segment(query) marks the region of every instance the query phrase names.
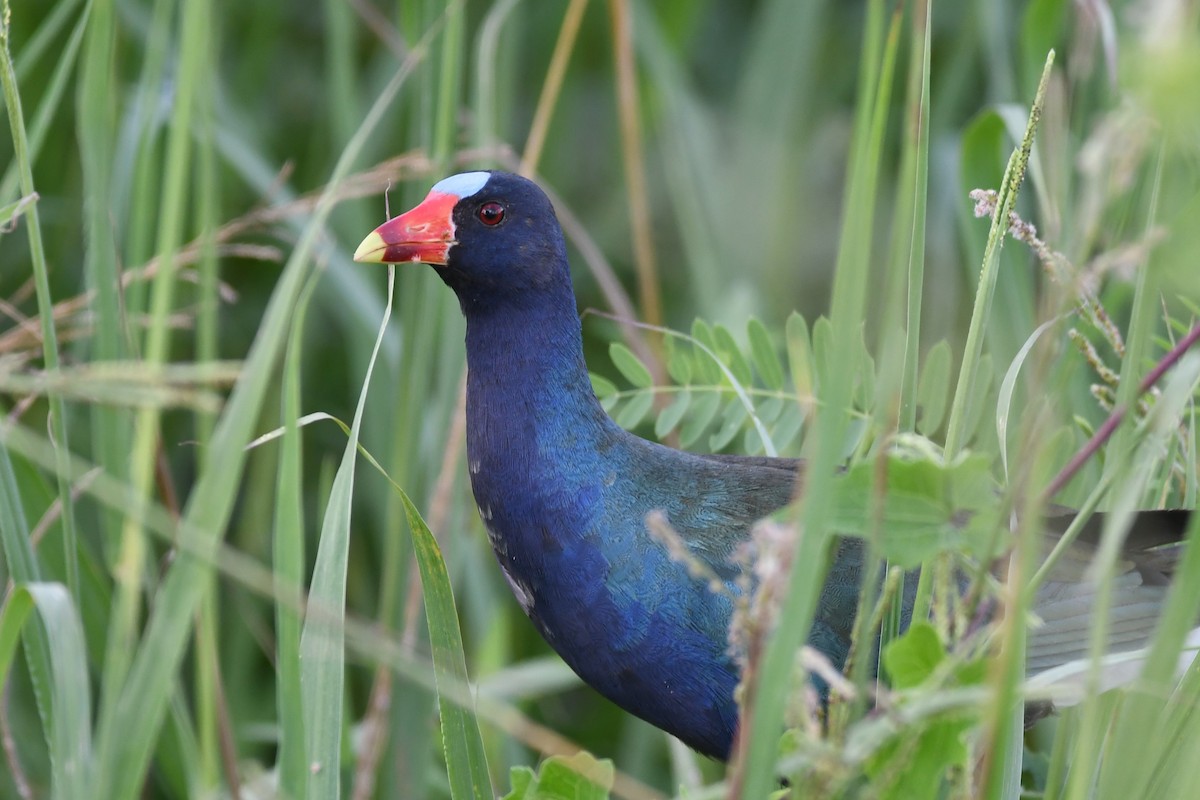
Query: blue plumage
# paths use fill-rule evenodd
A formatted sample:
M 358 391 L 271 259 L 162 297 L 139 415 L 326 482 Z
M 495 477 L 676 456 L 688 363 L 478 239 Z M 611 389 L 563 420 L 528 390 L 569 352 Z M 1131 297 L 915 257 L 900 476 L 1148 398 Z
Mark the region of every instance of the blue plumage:
M 585 681 L 616 703 L 712 757 L 728 757 L 738 714 L 733 695 L 739 675 L 726 647 L 732 602 L 688 574 L 646 531 L 645 518 L 652 511 L 662 511 L 694 555 L 734 587 L 730 557 L 752 523 L 788 503 L 801 466 L 797 460 L 695 455 L 643 440 L 620 428 L 607 416 L 591 392 L 562 233 L 547 197 L 529 180 L 500 172 L 463 174 L 439 183 L 419 207 L 382 225 L 357 249 L 357 261 L 430 262 L 458 297 L 467 322 L 467 452 L 473 492 L 498 561 L 519 603 L 549 643 Z M 861 579 L 862 549 L 856 540 L 841 541 L 820 599 L 809 642 L 840 668 L 847 655 Z

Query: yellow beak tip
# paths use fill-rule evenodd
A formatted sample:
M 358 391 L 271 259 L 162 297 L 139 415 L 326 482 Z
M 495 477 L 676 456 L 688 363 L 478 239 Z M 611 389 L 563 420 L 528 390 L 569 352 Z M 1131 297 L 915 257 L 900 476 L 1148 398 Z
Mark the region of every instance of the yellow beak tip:
M 353 261 L 363 263 L 381 263 L 387 245 L 376 230 L 367 235 L 354 252 Z

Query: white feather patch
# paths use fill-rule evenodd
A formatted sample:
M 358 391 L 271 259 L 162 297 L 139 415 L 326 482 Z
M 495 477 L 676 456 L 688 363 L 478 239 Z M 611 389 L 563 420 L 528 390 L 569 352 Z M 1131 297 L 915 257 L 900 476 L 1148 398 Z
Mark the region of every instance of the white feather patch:
M 475 171 L 452 175 L 440 181 L 433 186 L 431 191 L 440 193 L 453 195 L 462 198 L 473 196 L 483 188 L 491 176 L 489 172 Z

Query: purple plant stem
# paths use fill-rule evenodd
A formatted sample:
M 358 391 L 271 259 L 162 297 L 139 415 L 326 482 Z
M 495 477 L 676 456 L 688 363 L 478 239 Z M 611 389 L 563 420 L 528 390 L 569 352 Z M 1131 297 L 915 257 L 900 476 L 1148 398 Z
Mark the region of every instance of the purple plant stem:
M 1112 435 L 1128 410 L 1125 406 L 1117 406 L 1086 444 L 1079 450 L 1050 483 L 1044 495 L 1047 500 L 1057 494 Z M 1166 371 L 1171 368 L 1200 337 L 1200 323 L 1198 323 L 1160 361 L 1144 378 L 1139 386 L 1138 397 L 1158 382 Z

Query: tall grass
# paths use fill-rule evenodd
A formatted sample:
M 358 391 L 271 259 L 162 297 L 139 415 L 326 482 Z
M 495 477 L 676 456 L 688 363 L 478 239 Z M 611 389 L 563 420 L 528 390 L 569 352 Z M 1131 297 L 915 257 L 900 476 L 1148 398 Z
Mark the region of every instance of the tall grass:
M 1103 620 L 1130 511 L 1196 503 L 1195 362 L 1185 358 L 1148 405 L 1136 395 L 1141 376 L 1192 327 L 1200 305 L 1198 202 L 1200 14 L 1180 4 L 942 3 L 509 2 L 325 3 L 317 10 L 265 3 L 97 1 L 5 5 L 0 69 L 9 128 L 0 187 L 0 574 L 11 582 L 0 618 L 2 797 L 461 797 L 573 789 L 624 797 L 766 796 L 787 773 L 792 796 L 907 795 L 925 786 L 957 796 L 1185 796 L 1197 782 L 1196 673 L 1173 690 L 1175 658 L 1200 604 L 1200 555 L 1186 550 L 1137 690 L 1098 695 L 1021 735 L 1022 643 L 1029 620 L 1017 612 L 990 632 L 1002 657 L 981 661 L 949 595 L 952 554 L 926 551 L 919 596 L 938 624 L 903 637 L 895 622 L 897 531 L 888 532 L 889 452 L 922 452 L 948 474 L 992 477 L 1019 518 L 1007 580 L 989 587 L 1011 609 L 1025 609 L 1038 568 L 1040 490 L 1115 408 L 1131 409 L 1111 439 L 1054 500 L 1114 510 L 1093 570 Z M 384 218 L 384 190 L 395 213 L 450 171 L 499 166 L 535 175 L 556 195 L 570 241 L 580 304 L 692 333 L 659 341 L 594 314 L 584 320 L 588 359 L 619 419 L 696 447 L 771 448 L 811 459 L 792 580 L 781 601 L 786 622 L 752 659 L 742 749 L 729 774 L 594 696 L 541 642 L 510 597 L 481 532 L 462 469 L 462 322 L 452 297 L 426 269 L 398 269 L 393 306 L 382 274 L 349 263 L 354 244 Z M 840 494 L 846 460 L 877 470 L 862 501 L 872 574 L 894 576 L 860 598 L 860 640 L 883 628 L 882 666 L 896 689 L 874 697 L 870 654 L 852 665 L 849 698 L 835 697 L 823 724 L 813 724 L 792 684 L 829 548 L 851 519 Z M 1007 223 L 973 220 L 967 191 L 996 188 L 1039 233 L 1002 245 Z M 1006 164 L 1022 142 L 1049 50 L 1056 52 L 1020 191 L 1004 194 Z M 615 772 L 587 757 L 536 762 L 582 749 L 614 760 Z

